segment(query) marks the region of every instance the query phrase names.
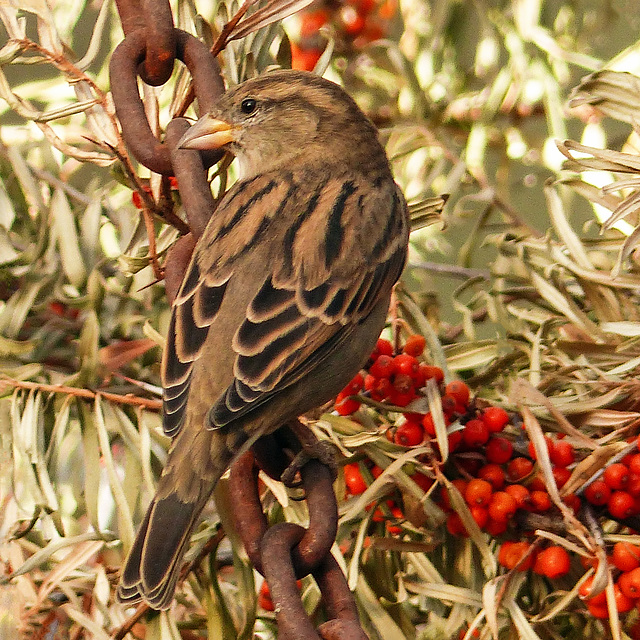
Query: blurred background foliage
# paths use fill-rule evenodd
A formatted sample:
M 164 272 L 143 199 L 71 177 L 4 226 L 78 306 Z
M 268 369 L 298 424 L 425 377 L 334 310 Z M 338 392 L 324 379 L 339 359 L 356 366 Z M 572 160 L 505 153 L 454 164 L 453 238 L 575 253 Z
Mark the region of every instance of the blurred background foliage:
M 418 220 L 436 196 L 450 196 L 439 221 L 412 234 L 411 259 L 399 291 L 399 309 L 414 330 L 427 335 L 432 360 L 451 376 L 464 374 L 476 393 L 513 410 L 521 399 L 508 395 L 516 376 L 545 392 L 595 437 L 606 435 L 594 412 L 612 406 L 628 412 L 608 429 L 626 426 L 635 407 L 633 377 L 640 363 L 636 240 L 637 136 L 633 129 L 640 98 L 637 80 L 620 72 L 640 75 L 640 6 L 632 0 L 476 0 L 467 3 L 454 0 L 331 0 L 231 44 L 221 55 L 226 80 L 232 84 L 272 64 L 314 67 L 345 86 L 379 127 L 398 178 Z M 108 59 L 122 35 L 113 3 L 81 0 L 16 0 L 0 3 L 0 332 L 0 564 L 0 635 L 4 638 L 106 638 L 128 615 L 112 598 L 117 571 L 165 457 L 167 442 L 160 429 L 158 363 L 169 314 L 163 288 L 151 271 L 148 236 L 121 159 L 126 158 L 109 95 Z M 423 554 L 386 551 L 376 572 L 359 573 L 357 556 L 349 571 L 372 638 L 450 638 L 483 610 L 482 587 L 492 575 L 468 541 L 455 540 L 431 563 Z M 241 551 L 232 549 L 236 569 L 219 582 L 214 571 L 190 580 L 171 615 L 157 616 L 146 627 L 146 638 L 251 637 L 256 608 L 253 576 Z M 522 579 L 511 587 L 510 617 L 500 612 L 501 637 L 604 637 L 606 625 L 570 611 L 528 623 L 550 594 L 541 583 L 530 584 L 525 604 L 516 598 Z M 176 25 L 210 40 L 239 7 L 234 0 L 173 2 Z M 157 103 L 159 127 L 165 125 L 186 86 L 180 73 L 165 88 L 144 90 L 148 104 Z M 303 521 L 301 508 L 273 488 L 272 512 Z M 344 452 L 374 452 L 379 433 L 358 439 L 347 427 Z M 160 258 L 178 234 L 154 220 Z M 157 198 L 159 181 L 133 164 L 140 185 Z M 256 627 L 259 638 L 274 637 L 273 617 L 261 611 Z M 220 518 L 213 508 L 195 546 L 202 545 Z M 407 591 L 398 576 L 408 575 L 431 586 Z M 353 510 L 340 532 L 347 537 L 359 528 Z M 385 451 L 381 465 L 407 454 L 397 448 Z M 541 420 L 549 419 L 549 408 L 532 399 Z M 430 543 L 432 534 L 426 527 L 413 535 Z M 314 585 L 305 585 L 305 597 L 314 601 Z M 598 71 L 579 89 L 581 78 Z

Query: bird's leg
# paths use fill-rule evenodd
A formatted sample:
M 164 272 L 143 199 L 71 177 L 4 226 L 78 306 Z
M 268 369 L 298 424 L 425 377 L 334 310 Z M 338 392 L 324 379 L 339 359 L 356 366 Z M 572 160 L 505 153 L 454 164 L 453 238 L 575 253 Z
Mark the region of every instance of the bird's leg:
M 333 479 L 337 478 L 338 472 L 336 457 L 336 447 L 328 441 L 318 440 L 309 428 L 296 419 L 291 421 L 285 425 L 286 428 L 281 430 L 284 434 L 292 436 L 297 445 L 293 450 L 297 452 L 289 465 L 282 474 L 280 479 L 283 484 L 290 488 L 296 488 L 301 485 L 297 474 L 303 466 L 311 460 L 316 459 L 330 469 Z

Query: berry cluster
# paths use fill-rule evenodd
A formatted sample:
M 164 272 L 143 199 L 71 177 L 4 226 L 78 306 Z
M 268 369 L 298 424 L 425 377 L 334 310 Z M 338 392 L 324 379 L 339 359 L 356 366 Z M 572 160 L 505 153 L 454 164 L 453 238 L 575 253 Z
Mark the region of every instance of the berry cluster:
M 444 510 L 448 534 L 464 537 L 469 535 L 459 508 L 462 499 L 480 530 L 501 540 L 497 557 L 499 564 L 508 570 L 532 571 L 553 580 L 569 573 L 572 557 L 564 546 L 531 543 L 531 518 L 547 517 L 551 521 L 561 519 L 558 507 L 553 503 L 538 462 L 536 449 L 523 430 L 504 409 L 471 397 L 468 386 L 459 380 L 445 384 L 442 369 L 420 362 L 426 340 L 413 334 L 399 351 L 389 341 L 380 338 L 365 370 L 357 375 L 336 398 L 335 409 L 341 415 L 353 415 L 356 421 L 365 398 L 385 404 L 388 410 L 400 416 L 386 432 L 387 438 L 396 445 L 407 447 L 431 444 L 433 455 L 420 456 L 408 474 Z M 560 434 L 545 434 L 545 443 L 554 481 L 566 505 L 577 514 L 585 500 L 597 508 L 602 517 L 620 521 L 640 514 L 640 453 L 633 453 L 605 467 L 603 474 L 578 491 L 579 495 L 562 490 L 579 460 L 573 445 Z M 618 541 L 614 547 L 609 563 L 618 576 L 615 585 L 615 602 L 620 614 L 640 605 L 640 547 Z M 450 455 L 446 464 L 439 459 L 434 416 L 419 411 L 425 407 L 423 388 L 432 379 L 440 391 L 443 421 L 446 426 Z M 345 464 L 344 475 L 348 495 L 360 495 L 367 489 L 369 479 L 377 477 L 383 470 L 369 462 Z M 373 515 L 373 521 L 384 521 L 390 535 L 406 533 L 401 524 L 405 519 L 399 498 L 386 500 Z M 581 585 L 580 594 L 592 616 L 609 617 L 605 592 L 590 594 L 592 579 Z M 437 466 L 450 481 L 448 486 L 435 487 Z M 459 492 L 457 500 L 451 498 Z
M 292 60 L 292 68 L 311 71 L 319 59 L 326 44 L 326 40 L 320 36 L 320 28 L 331 26 L 338 48 L 346 52 L 353 50 L 357 51 L 366 45 L 387 35 L 389 22 L 397 11 L 397 0 L 348 0 L 342 3 L 325 2 L 321 7 L 316 6 L 301 13 L 301 21 L 299 37 L 291 42 Z

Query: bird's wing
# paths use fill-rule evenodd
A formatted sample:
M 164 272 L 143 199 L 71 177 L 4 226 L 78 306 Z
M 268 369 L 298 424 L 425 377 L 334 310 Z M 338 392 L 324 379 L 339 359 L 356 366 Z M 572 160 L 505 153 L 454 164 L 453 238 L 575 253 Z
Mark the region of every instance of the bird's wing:
M 405 200 L 390 176 L 370 181 L 346 178 L 315 181 L 315 186 L 265 174 L 244 182 L 228 193 L 215 214 L 215 219 L 200 241 L 174 306 L 163 362 L 165 433 L 175 435 L 182 426 L 194 362 L 202 355 L 210 331 L 215 331 L 217 316 L 227 287 L 244 255 L 262 241 L 275 242 L 269 234 L 272 226 L 290 220 L 285 232 L 278 235 L 273 251 L 277 259 L 266 265 L 257 294 L 246 301 L 246 310 L 231 345 L 236 354 L 232 382 L 220 397 L 212 399 L 211 428 L 221 427 L 246 414 L 276 393 L 297 381 L 336 349 L 395 283 L 404 265 L 408 233 Z

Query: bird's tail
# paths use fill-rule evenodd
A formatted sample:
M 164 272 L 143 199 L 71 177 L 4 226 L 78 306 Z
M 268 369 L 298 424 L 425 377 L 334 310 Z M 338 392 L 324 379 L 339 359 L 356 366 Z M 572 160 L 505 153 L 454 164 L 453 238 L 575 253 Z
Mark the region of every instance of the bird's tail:
M 163 498 L 155 497 L 149 506 L 124 567 L 118 588 L 118 598 L 122 603 L 132 604 L 143 600 L 155 609 L 166 609 L 170 606 L 179 576 L 183 558 L 199 515 L 208 496 L 196 502 L 181 501 L 175 492 Z
M 199 516 L 220 477 L 236 455 L 246 448 L 242 446 L 243 434 L 226 434 L 201 428 L 188 430 L 180 434 L 171 450 L 155 496 L 148 508 L 122 572 L 117 594 L 121 602 L 131 604 L 144 600 L 154 609 L 165 609 L 170 606 L 180 573 L 183 558 Z

